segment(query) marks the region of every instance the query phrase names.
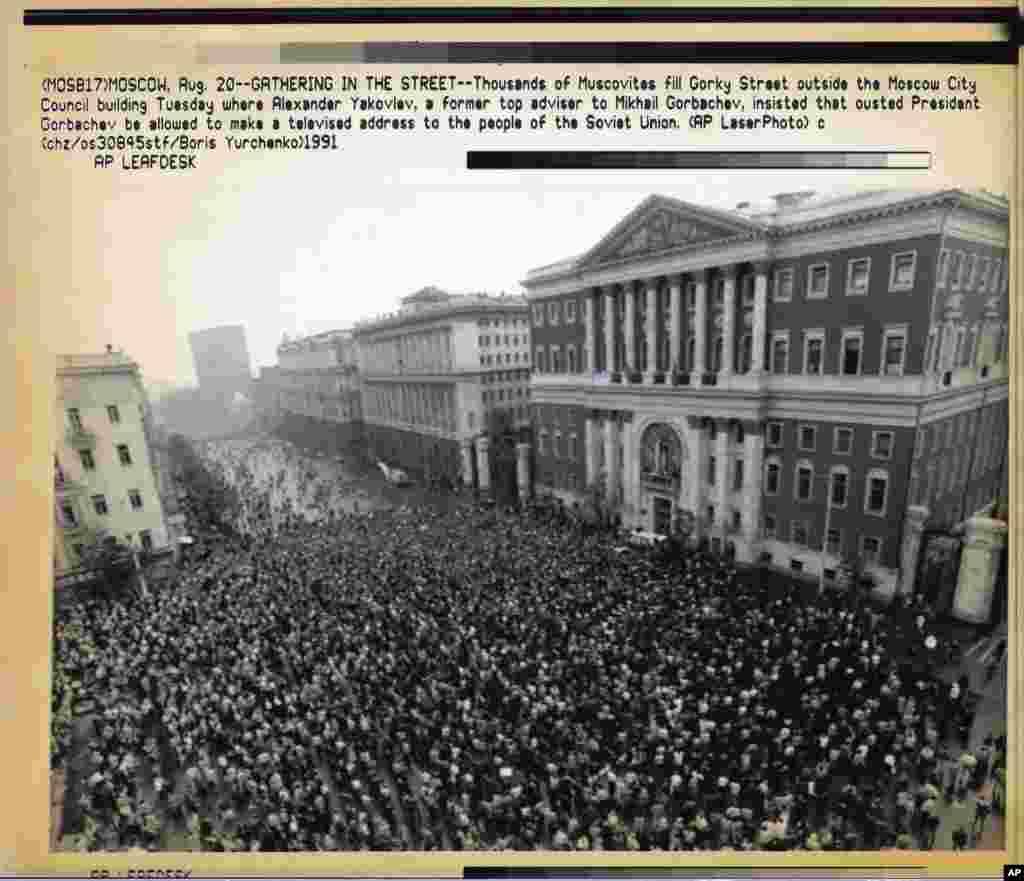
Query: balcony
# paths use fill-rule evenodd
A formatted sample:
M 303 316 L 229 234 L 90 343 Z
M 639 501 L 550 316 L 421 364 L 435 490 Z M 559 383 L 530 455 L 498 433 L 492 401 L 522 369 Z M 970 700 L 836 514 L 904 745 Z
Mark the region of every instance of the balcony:
M 670 472 L 644 471 L 641 475 L 641 479 L 643 483 L 647 488 L 661 490 L 677 491 L 679 487 L 680 476 L 678 471 Z
M 73 427 L 67 429 L 65 433 L 66 442 L 73 448 L 77 450 L 86 449 L 93 449 L 96 445 L 96 438 L 95 434 L 81 427 Z

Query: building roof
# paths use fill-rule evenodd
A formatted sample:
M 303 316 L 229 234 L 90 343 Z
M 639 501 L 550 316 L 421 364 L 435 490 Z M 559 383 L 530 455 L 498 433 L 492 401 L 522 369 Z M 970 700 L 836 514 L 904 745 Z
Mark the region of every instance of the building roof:
M 484 293 L 448 294 L 435 288 L 425 288 L 401 300 L 403 307 L 394 312 L 382 315 L 356 323 L 354 333 L 363 334 L 385 329 L 390 329 L 427 320 L 434 320 L 460 314 L 515 310 L 524 311 L 528 308 L 525 296 L 514 294 L 493 295 Z M 433 293 L 416 300 L 425 291 L 433 291 L 444 294 L 444 298 L 435 298 Z
M 116 370 L 135 372 L 139 371 L 139 364 L 124 352 L 112 350 L 104 353 L 94 353 L 66 355 L 57 355 L 57 369 L 58 375 L 73 375 L 105 371 Z
M 932 207 L 953 201 L 986 213 L 1008 216 L 1008 199 L 985 191 L 969 191 L 957 189 L 878 189 L 851 193 L 818 193 L 812 190 L 781 193 L 756 204 L 741 203 L 730 211 L 696 205 L 673 197 L 654 195 L 648 197 L 620 221 L 588 251 L 530 270 L 524 283 L 528 286 L 542 280 L 571 274 L 593 261 L 616 242 L 642 226 L 646 218 L 665 212 L 706 224 L 715 237 L 707 239 L 718 244 L 732 240 L 784 236 L 840 224 L 866 221 L 900 212 Z

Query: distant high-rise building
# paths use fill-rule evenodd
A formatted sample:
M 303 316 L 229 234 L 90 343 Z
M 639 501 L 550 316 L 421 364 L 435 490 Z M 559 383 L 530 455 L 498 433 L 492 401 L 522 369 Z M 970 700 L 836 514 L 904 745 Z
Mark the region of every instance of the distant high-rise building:
M 240 324 L 211 328 L 194 332 L 189 337 L 196 375 L 201 392 L 205 395 L 223 396 L 232 399 L 239 393 L 248 394 L 251 381 L 250 359 L 244 329 Z

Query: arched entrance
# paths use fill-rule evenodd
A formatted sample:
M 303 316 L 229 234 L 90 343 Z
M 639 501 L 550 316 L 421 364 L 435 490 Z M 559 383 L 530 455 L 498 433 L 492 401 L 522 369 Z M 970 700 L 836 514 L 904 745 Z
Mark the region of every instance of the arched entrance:
M 668 536 L 675 532 L 678 504 L 681 486 L 683 458 L 683 444 L 677 431 L 668 423 L 656 422 L 645 427 L 641 436 L 639 461 L 640 467 L 641 509 L 646 511 L 645 525 L 648 530 L 656 534 Z

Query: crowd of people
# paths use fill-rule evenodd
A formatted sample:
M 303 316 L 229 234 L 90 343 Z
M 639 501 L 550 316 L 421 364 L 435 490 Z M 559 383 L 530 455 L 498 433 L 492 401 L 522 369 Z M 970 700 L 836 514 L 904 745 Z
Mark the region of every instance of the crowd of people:
M 880 615 L 848 593 L 807 603 L 796 586 L 763 583 L 708 554 L 625 549 L 610 532 L 568 518 L 556 528 L 543 517 L 471 503 L 439 509 L 375 510 L 295 450 L 277 441 L 209 442 L 199 449 L 213 486 L 224 489 L 219 523 L 203 522 L 212 506 L 185 503 L 196 540 L 174 586 L 142 596 L 69 605 L 57 618 L 54 646 L 63 707 L 69 692 L 90 704 L 80 778 L 73 809 L 89 822 L 84 846 L 159 847 L 170 827 L 183 830 L 197 848 L 265 850 L 466 849 L 650 850 L 931 847 L 944 801 L 960 800 L 1004 769 L 1005 741 L 991 739 L 974 755 L 950 749 L 948 720 L 969 718 L 966 688 L 944 683 L 893 650 L 908 638 L 902 617 Z

